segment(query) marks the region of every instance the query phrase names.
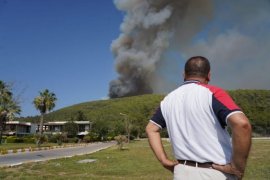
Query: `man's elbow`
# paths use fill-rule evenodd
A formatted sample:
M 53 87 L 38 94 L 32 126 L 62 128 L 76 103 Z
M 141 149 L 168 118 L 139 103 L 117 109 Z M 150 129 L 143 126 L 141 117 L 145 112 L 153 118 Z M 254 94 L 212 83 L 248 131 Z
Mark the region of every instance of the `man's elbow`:
M 240 120 L 237 125 L 238 127 L 239 128 L 244 129 L 248 131 L 251 131 L 252 129 L 251 125 L 247 118 Z
M 252 133 L 252 127 L 250 123 L 247 118 L 239 120 L 234 124 L 233 129 L 235 129 L 237 131 L 242 131 L 246 133 L 248 135 Z
M 241 131 L 247 133 L 247 135 L 252 133 L 252 127 L 247 117 L 243 114 L 237 113 L 239 114 L 231 115 L 233 116 L 229 118 L 229 123 L 233 131 Z
M 238 128 L 245 132 L 247 135 L 251 135 L 252 133 L 252 128 L 251 124 L 247 121 L 243 122 L 240 123 Z

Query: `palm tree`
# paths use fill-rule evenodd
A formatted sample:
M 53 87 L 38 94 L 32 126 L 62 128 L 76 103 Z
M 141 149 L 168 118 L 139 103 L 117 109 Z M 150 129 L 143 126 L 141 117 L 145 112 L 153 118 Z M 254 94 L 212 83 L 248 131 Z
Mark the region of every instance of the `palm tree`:
M 2 134 L 5 128 L 5 125 L 6 121 L 11 120 L 13 120 L 16 114 L 20 114 L 21 110 L 19 104 L 18 106 L 18 102 L 13 99 L 13 95 L 11 91 L 11 89 L 7 84 L 0 80 L 0 145 L 2 141 Z
M 48 112 L 52 110 L 55 106 L 55 103 L 57 99 L 55 94 L 47 89 L 43 90 L 45 91 L 39 92 L 39 96 L 35 97 L 33 103 L 36 109 L 39 110 L 41 115 L 40 118 L 39 134 L 42 135 L 43 133 L 44 115 Z

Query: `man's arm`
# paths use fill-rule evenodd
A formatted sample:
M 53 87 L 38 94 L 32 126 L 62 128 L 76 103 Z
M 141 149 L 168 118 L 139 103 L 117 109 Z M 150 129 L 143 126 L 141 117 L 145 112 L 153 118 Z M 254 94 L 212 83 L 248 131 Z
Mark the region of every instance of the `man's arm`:
M 168 159 L 165 151 L 164 150 L 161 140 L 160 135 L 160 131 L 159 133 L 160 128 L 158 126 L 151 122 L 149 122 L 146 128 L 146 132 L 148 136 L 149 143 L 154 153 L 157 158 L 161 163 L 164 167 L 172 172 L 173 172 L 174 168 L 174 166 L 178 164 L 178 162 L 175 162 Z
M 251 141 L 252 129 L 250 124 L 246 116 L 242 113 L 237 113 L 232 115 L 228 118 L 228 123 L 231 128 L 232 132 L 232 144 L 233 150 L 232 155 L 232 159 L 231 163 L 224 166 L 217 165 L 213 165 L 214 168 L 223 172 L 237 175 L 241 179 L 243 175 L 245 170 L 246 164 L 250 149 L 251 145 Z

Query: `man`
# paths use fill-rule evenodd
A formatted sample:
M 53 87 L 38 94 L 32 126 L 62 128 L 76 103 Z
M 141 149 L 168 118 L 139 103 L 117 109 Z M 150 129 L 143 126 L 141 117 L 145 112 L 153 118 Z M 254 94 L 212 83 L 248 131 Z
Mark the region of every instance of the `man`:
M 149 143 L 154 153 L 163 166 L 174 173 L 174 179 L 194 180 L 203 179 L 211 179 L 215 180 L 224 179 L 241 179 L 243 176 L 251 144 L 251 126 L 247 118 L 241 110 L 224 90 L 215 86 L 208 85 L 210 78 L 210 63 L 206 58 L 199 56 L 189 58 L 185 65 L 184 82 L 181 86 L 167 95 L 162 101 L 147 126 L 146 131 L 149 139 Z M 176 161 L 169 160 L 163 148 L 160 136 L 159 130 L 166 127 L 169 135 Z M 232 131 L 232 141 L 225 128 L 228 124 Z

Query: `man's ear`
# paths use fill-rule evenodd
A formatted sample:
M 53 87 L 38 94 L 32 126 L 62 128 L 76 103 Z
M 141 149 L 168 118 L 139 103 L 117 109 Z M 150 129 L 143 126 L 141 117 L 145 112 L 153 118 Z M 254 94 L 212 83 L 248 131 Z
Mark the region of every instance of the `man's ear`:
M 186 80 L 186 76 L 184 71 L 182 74 L 184 81 Z
M 209 72 L 207 78 L 208 83 L 211 79 L 211 72 Z

